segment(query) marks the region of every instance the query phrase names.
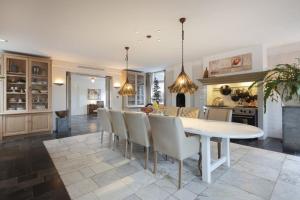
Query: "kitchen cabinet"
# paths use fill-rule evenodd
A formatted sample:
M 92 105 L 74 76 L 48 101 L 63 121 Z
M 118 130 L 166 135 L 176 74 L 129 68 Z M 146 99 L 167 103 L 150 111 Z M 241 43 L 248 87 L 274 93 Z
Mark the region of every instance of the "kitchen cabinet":
M 136 95 L 132 96 L 127 96 L 123 97 L 123 103 L 125 107 L 130 108 L 144 107 L 145 106 L 146 98 L 146 77 L 145 73 L 134 71 L 128 71 L 128 79 L 130 84 L 132 84 L 136 92 Z M 126 71 L 125 69 L 122 73 L 121 80 L 122 78 L 122 83 L 124 83 L 126 79 Z
M 52 114 L 50 113 L 35 113 L 30 115 L 29 126 L 30 124 L 30 132 L 34 133 L 35 132 L 47 132 L 51 130 L 52 126 Z
M 29 120 L 28 121 L 29 117 L 27 114 L 18 114 L 14 115 L 14 114 L 12 115 L 8 115 L 4 116 L 4 127 L 3 132 L 4 130 L 3 136 L 10 136 L 23 134 L 27 134 L 29 129 L 28 130 Z

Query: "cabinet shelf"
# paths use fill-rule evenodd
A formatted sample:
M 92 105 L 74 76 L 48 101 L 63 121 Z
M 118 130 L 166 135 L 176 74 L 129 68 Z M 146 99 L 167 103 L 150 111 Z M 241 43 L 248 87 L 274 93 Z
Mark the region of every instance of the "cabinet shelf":
M 8 92 L 5 94 L 14 95 L 26 95 L 26 93 L 16 92 Z
M 19 77 L 26 78 L 26 74 L 14 74 L 8 73 L 7 76 L 10 77 Z

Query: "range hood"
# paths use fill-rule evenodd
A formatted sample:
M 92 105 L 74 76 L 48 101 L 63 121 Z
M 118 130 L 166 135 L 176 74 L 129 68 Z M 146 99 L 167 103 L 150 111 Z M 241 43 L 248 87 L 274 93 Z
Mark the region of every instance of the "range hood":
M 243 74 L 239 74 L 224 76 L 211 77 L 207 78 L 199 79 L 197 80 L 199 81 L 204 85 L 225 84 L 228 83 L 251 82 L 254 81 L 261 81 L 263 80 L 265 76 L 269 71 L 263 71 L 259 72 L 256 72 Z

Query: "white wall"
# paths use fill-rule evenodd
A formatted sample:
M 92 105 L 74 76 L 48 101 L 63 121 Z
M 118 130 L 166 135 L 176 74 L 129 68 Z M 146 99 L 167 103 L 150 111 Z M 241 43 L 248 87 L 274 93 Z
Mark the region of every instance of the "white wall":
M 74 74 L 72 74 L 71 77 L 71 115 L 83 115 L 87 114 L 87 105 L 90 104 L 96 104 L 96 100 L 89 100 L 88 97 L 88 89 L 100 89 L 101 93 L 101 97 L 100 101 L 104 101 L 104 105 L 106 105 L 106 101 L 105 82 L 105 78 L 97 77 L 95 77 L 95 82 L 91 82 L 90 76 L 86 76 Z
M 120 109 L 122 104 L 121 102 L 121 98 L 117 98 L 117 93 L 118 89 L 117 89 L 112 86 L 116 83 L 119 83 L 120 77 L 120 70 L 110 69 L 104 69 L 103 71 L 78 68 L 78 66 L 82 64 L 56 60 L 52 60 L 52 81 L 54 82 L 59 81 L 64 83 L 65 84 L 61 86 L 53 85 L 52 92 L 52 105 L 53 111 L 64 110 L 66 110 L 66 72 L 72 72 L 101 76 L 111 76 L 112 78 L 111 91 L 111 107 L 114 109 Z M 56 115 L 53 115 L 53 119 L 55 119 Z M 55 129 L 55 123 L 53 123 L 54 127 L 54 131 Z
M 295 45 L 296 44 L 290 44 L 292 45 L 287 45 L 279 47 L 270 48 L 268 51 L 268 60 L 269 66 L 268 64 L 269 69 L 273 68 L 278 64 L 283 64 L 287 63 L 290 64 L 298 62 L 294 59 L 296 58 L 300 58 L 300 50 L 296 50 L 294 49 Z M 267 123 L 269 124 L 268 129 L 268 133 L 270 137 L 281 138 L 282 138 L 282 105 L 280 99 L 278 102 L 269 100 L 267 106 Z M 298 49 L 300 48 L 300 43 L 298 43 Z M 291 48 L 288 47 L 290 46 Z

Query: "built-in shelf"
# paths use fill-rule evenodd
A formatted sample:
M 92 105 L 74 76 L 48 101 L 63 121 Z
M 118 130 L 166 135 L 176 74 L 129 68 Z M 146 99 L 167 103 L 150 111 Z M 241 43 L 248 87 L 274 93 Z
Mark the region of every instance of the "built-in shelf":
M 247 82 L 258 81 L 262 81 L 268 72 L 269 71 L 264 71 L 260 72 L 256 72 L 244 74 L 240 74 L 224 76 L 213 77 L 198 79 L 202 84 L 207 85 L 221 84 L 232 83 Z

